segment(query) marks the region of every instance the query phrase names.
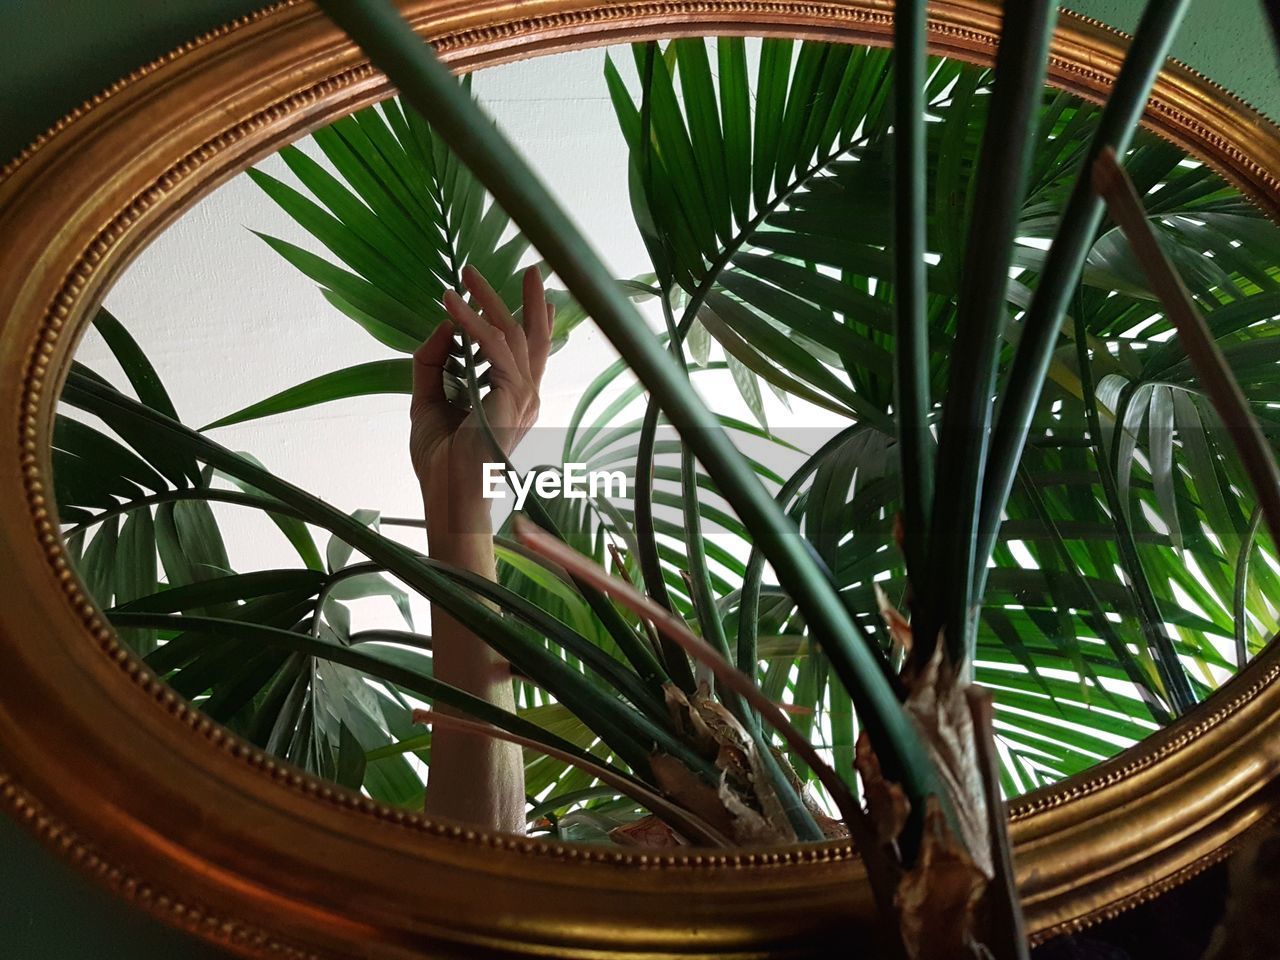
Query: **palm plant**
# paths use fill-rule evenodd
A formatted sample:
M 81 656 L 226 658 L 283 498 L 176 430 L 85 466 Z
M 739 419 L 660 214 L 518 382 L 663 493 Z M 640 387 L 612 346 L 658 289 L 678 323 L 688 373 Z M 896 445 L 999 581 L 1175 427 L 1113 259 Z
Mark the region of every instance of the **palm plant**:
M 704 40 L 636 47 L 637 95 L 610 60 L 605 77 L 630 154 L 633 207 L 654 274 L 622 283 L 607 275 L 567 219 L 461 89 L 384 6 L 324 3 L 401 89 L 403 96 L 317 132 L 315 141 L 339 177 L 293 147 L 283 157 L 307 194 L 258 171 L 254 180 L 342 264 L 265 237 L 337 307 L 390 349 L 408 354 L 443 317 L 426 310 L 471 262 L 513 303 L 518 266 L 531 242 L 563 281 L 558 336 L 589 314 L 623 355 L 583 396 L 564 459 L 626 469 L 635 495 L 617 502 L 530 501 L 531 528 L 502 530 L 497 585 L 429 560 L 380 531 L 374 513 L 345 514 L 181 423 L 145 355 L 108 313 L 96 322 L 138 395 L 135 401 L 80 367 L 63 398 L 98 417 L 117 437 L 65 416 L 54 439 L 59 503 L 82 577 L 128 640 L 176 688 L 245 736 L 314 772 L 399 804 L 420 798 L 421 782 L 406 755 L 429 757 L 430 736 L 413 728 L 418 698 L 442 702 L 535 751 L 526 773 L 534 820 L 580 807 L 561 835 L 631 837 L 642 809 L 695 843 L 811 839 L 853 831 L 887 911 L 900 898 L 900 944 L 910 956 L 957 955 L 975 935 L 1010 957 L 1020 952 L 995 780 L 1009 794 L 1069 775 L 1186 710 L 1262 644 L 1274 625 L 1275 576 L 1248 483 L 1258 464 L 1228 444 L 1218 394 L 1202 392 L 1204 354 L 1175 339 L 1169 287 L 1103 217 L 1090 174 L 1107 149 L 1122 157 L 1147 219 L 1176 266 L 1269 440 L 1274 444 L 1272 319 L 1280 306 L 1277 231 L 1205 168 L 1133 129 L 1185 3 L 1152 2 L 1111 100 L 1102 110 L 1042 89 L 1051 6 L 1036 1 L 1010 10 L 994 71 L 924 57 L 923 4 L 899 4 L 894 51 L 765 40 L 753 79 L 742 39 L 715 41 L 716 75 Z M 431 678 L 428 639 L 409 631 L 353 631 L 344 601 L 373 592 L 404 599 L 397 582 L 433 600 L 509 659 L 520 675 L 519 714 L 505 713 Z M 848 423 L 788 477 L 740 454 L 734 437 L 785 446 L 767 425 L 765 389 L 839 413 Z M 209 502 L 265 510 L 299 551 L 300 570 L 231 572 Z M 328 373 L 221 419 L 205 429 L 364 393 L 409 391 L 408 357 Z M 947 919 L 955 940 L 919 941 L 947 862 L 963 863 L 962 909 Z M 718 369 L 731 373 L 754 424 L 708 411 L 692 385 Z M 456 354 L 456 389 L 479 400 L 483 367 L 465 346 Z M 971 678 L 996 692 L 999 750 L 991 746 L 989 712 L 967 686 Z M 655 300 L 666 330 L 655 337 L 630 302 Z M 831 821 L 804 789 L 819 780 L 844 823 Z M 992 928 L 975 932 L 968 906 L 986 896 Z M 333 536 L 322 560 L 308 524 Z M 640 383 L 609 389 L 626 368 Z M 829 759 L 808 743 L 829 734 Z M 682 441 L 663 441 L 662 417 Z

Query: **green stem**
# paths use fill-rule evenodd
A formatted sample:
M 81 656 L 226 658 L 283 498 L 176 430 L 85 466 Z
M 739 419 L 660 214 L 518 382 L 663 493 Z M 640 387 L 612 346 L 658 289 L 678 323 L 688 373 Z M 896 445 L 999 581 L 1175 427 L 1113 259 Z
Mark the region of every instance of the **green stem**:
M 1034 146 L 1034 118 L 1042 99 L 1048 47 L 1057 10 L 1048 0 L 1026 0 L 1006 5 L 995 71 L 995 83 L 981 148 L 958 301 L 951 379 L 942 412 L 929 549 L 929 596 L 921 631 L 916 632 L 911 656 L 919 665 L 927 661 L 942 630 L 953 668 L 968 674 L 976 648 L 976 618 L 987 557 L 975 549 L 981 514 L 981 489 L 986 466 L 996 372 L 1005 320 L 1010 264 Z
M 651 596 L 666 609 L 674 610 L 665 582 L 658 549 L 653 512 L 654 490 L 654 463 L 658 406 L 650 400 L 638 442 L 637 461 L 633 502 L 633 520 L 639 564 L 645 587 Z M 692 694 L 697 686 L 688 659 L 683 652 L 666 637 L 658 634 L 658 646 L 669 675 L 687 694 Z M 660 299 L 668 335 L 668 348 L 683 365 L 683 336 L 676 331 L 672 316 L 669 291 L 663 288 Z M 651 424 L 654 429 L 646 430 Z
M 728 642 L 712 589 L 702 530 L 701 513 L 699 509 L 695 459 L 686 447 L 681 456 L 682 509 L 690 592 L 703 639 L 711 644 L 726 659 L 730 657 Z M 741 702 L 731 693 L 724 699 L 735 713 L 741 715 Z
M 657 405 L 651 400 L 647 403 L 644 423 L 638 439 L 637 466 L 633 499 L 633 519 L 640 572 L 647 592 L 667 610 L 674 609 L 665 580 L 658 551 L 653 512 L 653 473 L 658 415 Z M 651 42 L 645 45 L 641 87 L 639 156 L 645 203 L 652 218 L 654 208 L 651 118 L 651 90 L 656 61 L 657 43 Z M 669 673 L 678 685 L 688 694 L 694 691 L 694 679 L 686 657 L 660 635 L 658 642 Z M 677 358 L 683 357 L 682 338 L 677 338 L 671 319 L 670 291 L 671 273 L 655 262 L 655 269 L 659 274 L 659 296 L 670 338 L 669 347 Z M 658 231 L 657 238 L 661 262 L 669 267 L 675 263 L 666 233 Z
M 103 511 L 64 532 L 64 539 L 83 533 L 87 529 L 104 521 L 133 511 L 171 502 L 186 500 L 198 500 L 220 502 L 250 507 L 302 520 L 306 519 L 304 514 L 272 499 L 238 491 L 226 491 L 204 487 L 177 489 L 130 501 Z
M 1103 202 L 1091 185 L 1094 161 L 1104 148 L 1110 147 L 1122 157 L 1131 143 L 1150 92 L 1190 0 L 1152 0 L 1147 5 L 1080 170 L 1024 320 L 1022 332 L 999 407 L 987 472 L 982 486 L 982 505 L 976 556 L 976 569 L 983 570 L 992 550 L 1049 369 L 1072 292 L 1077 287 L 1086 257 L 1103 218 Z
M 925 587 L 927 544 L 934 488 L 933 441 L 928 422 L 931 405 L 926 273 L 925 269 L 927 188 L 925 114 L 926 0 L 899 0 L 894 9 L 894 82 L 893 282 L 895 317 L 894 351 L 895 359 L 894 394 L 902 491 L 901 512 L 908 579 L 918 590 Z

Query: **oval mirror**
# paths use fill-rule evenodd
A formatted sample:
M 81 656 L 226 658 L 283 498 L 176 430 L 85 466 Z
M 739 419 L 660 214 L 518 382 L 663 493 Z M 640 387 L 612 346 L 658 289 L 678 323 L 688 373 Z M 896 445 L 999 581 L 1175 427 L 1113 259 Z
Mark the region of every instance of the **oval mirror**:
M 894 243 L 900 166 L 892 17 L 875 6 L 705 5 L 546 4 L 546 11 L 480 11 L 422 0 L 405 11 L 602 257 L 612 298 L 680 379 L 655 386 L 642 351 L 604 322 L 581 278 L 526 235 L 529 210 L 493 199 L 493 172 L 462 157 L 447 115 L 416 110 L 317 9 L 289 4 L 228 27 L 125 80 L 7 166 L 0 184 L 3 409 L 2 545 L 12 587 L 0 612 L 0 776 L 8 808 L 113 887 L 164 918 L 253 955 L 788 955 L 876 928 L 877 861 L 857 855 L 879 828 L 909 851 L 933 830 L 933 807 L 913 803 L 912 743 L 982 811 L 1009 805 L 1015 880 L 1033 941 L 1123 910 L 1224 857 L 1270 812 L 1278 564 L 1250 455 L 1128 226 L 1092 227 L 1029 406 L 1025 452 L 1000 446 L 1055 242 L 1129 42 L 1065 13 L 1050 45 L 1047 83 L 1026 99 L 1027 187 L 1011 211 L 1007 282 L 995 286 L 989 349 L 972 332 L 984 261 L 998 254 L 999 190 L 983 185 L 986 118 L 999 112 L 996 9 L 973 1 L 931 7 L 920 88 L 920 276 L 904 281 Z M 1278 130 L 1250 108 L 1175 63 L 1164 68 L 1123 162 L 1146 220 L 1267 438 L 1274 436 Z M 913 382 L 924 443 L 900 432 L 913 402 L 895 365 L 904 294 L 915 283 L 927 344 Z M 989 697 L 958 698 L 931 713 L 920 704 L 954 661 Z M 990 424 L 966 425 L 964 399 L 985 362 L 995 378 Z M 976 540 L 970 590 L 953 597 L 946 551 Z M 784 524 L 774 535 L 733 478 L 763 490 Z M 991 480 L 1007 465 L 1008 503 L 993 486 L 963 495 L 975 458 Z M 698 417 L 669 401 L 692 388 Z M 915 722 L 894 733 L 898 700 Z M 1000 861 L 971 866 L 998 882 Z

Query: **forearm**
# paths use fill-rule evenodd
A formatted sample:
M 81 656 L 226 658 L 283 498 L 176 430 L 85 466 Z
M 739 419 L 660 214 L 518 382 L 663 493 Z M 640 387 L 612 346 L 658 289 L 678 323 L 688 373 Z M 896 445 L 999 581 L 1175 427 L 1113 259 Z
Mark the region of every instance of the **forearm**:
M 525 801 L 521 748 L 492 738 L 439 727 L 433 734 L 425 812 L 510 832 L 523 832 Z M 504 659 L 435 604 L 432 609 L 433 667 L 435 677 L 509 711 L 514 709 L 510 667 Z M 494 579 L 496 570 L 488 502 L 478 497 L 451 497 L 424 487 L 423 493 L 427 522 L 429 555 L 443 562 Z
M 488 500 L 482 499 L 481 462 L 488 458 L 494 438 L 509 454 L 537 418 L 539 385 L 550 349 L 555 310 L 546 300 L 539 269 L 533 265 L 524 272 L 522 315 L 517 322 L 505 302 L 470 264 L 460 276 L 483 315 L 450 289 L 440 302 L 452 322 L 441 324 L 414 354 L 410 449 L 415 472 L 422 484 L 431 557 L 494 580 L 496 568 Z M 523 833 L 525 801 L 521 748 L 489 737 L 440 727 L 434 732 L 426 800 L 426 812 L 497 829 Z M 515 710 L 509 665 L 474 635 L 433 604 L 434 677 L 509 711 Z M 453 331 L 461 329 L 488 359 L 490 388 L 482 401 L 483 411 L 466 412 L 452 404 L 445 389 L 445 371 L 454 350 Z M 481 429 L 485 419 L 493 430 Z

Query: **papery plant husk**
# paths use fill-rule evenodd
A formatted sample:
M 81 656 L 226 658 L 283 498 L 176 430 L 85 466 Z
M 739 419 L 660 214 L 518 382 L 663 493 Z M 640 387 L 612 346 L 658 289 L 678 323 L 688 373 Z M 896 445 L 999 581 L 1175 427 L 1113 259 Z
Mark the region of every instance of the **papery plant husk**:
M 916 817 L 902 788 L 886 778 L 868 737 L 860 734 L 855 751 L 855 767 L 861 777 L 868 814 L 877 838 L 899 865 L 894 904 L 901 948 L 908 960 L 990 960 L 995 956 L 988 946 L 991 925 L 988 892 L 994 893 L 1000 842 L 988 797 L 999 796 L 987 783 L 978 738 L 990 732 L 976 724 L 969 682 L 949 663 L 945 643 L 938 642 L 926 664 L 916 669 L 908 655 L 900 678 L 907 693 L 903 706 L 926 746 L 939 773 L 941 795 L 929 797 Z M 904 617 L 882 600 L 882 613 L 895 643 L 910 653 L 911 629 Z
M 799 840 L 764 768 L 754 741 L 733 714 L 702 683 L 691 697 L 671 683 L 663 689 L 677 730 L 721 772 L 718 784 L 710 784 L 679 761 L 666 755 L 656 755 L 650 763 L 657 783 L 671 799 L 700 816 L 741 845 L 793 844 Z M 685 842 L 674 830 L 650 817 L 611 832 L 617 842 L 677 847 Z M 772 755 L 828 839 L 848 836 L 847 828 L 839 821 L 829 817 L 804 792 L 800 781 L 782 753 L 775 750 Z

